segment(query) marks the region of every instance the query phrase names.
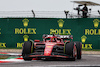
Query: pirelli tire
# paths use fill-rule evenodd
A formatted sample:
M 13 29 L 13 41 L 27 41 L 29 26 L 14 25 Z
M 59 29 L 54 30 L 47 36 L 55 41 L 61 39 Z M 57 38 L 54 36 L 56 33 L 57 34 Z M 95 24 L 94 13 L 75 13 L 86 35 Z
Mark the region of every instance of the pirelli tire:
M 75 60 L 74 51 L 73 53 L 74 49 L 74 42 L 68 42 L 70 43 L 65 43 L 64 50 L 64 52 L 65 54 L 71 56 L 69 57 L 73 57 L 69 59 L 76 61 Z
M 74 42 L 76 43 L 77 55 L 77 59 L 81 59 L 81 55 L 82 47 L 82 43 L 80 42 Z
M 31 61 L 33 59 L 27 56 L 35 49 L 31 48 L 35 46 L 31 44 L 33 43 L 29 41 L 26 42 L 24 42 L 22 50 L 22 56 L 25 61 Z

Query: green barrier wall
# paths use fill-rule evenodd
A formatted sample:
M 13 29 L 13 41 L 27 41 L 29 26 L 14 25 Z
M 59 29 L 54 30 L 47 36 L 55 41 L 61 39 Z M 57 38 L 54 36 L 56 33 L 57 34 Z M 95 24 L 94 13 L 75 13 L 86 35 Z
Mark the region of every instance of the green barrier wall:
M 56 34 L 60 34 L 73 35 L 74 41 L 81 41 L 82 43 L 82 49 L 100 49 L 100 26 L 99 21 L 100 23 L 100 18 L 83 18 L 79 19 L 81 18 L 75 19 L 54 19 L 56 18 L 49 19 L 41 18 L 43 19 L 39 18 L 1 18 L 0 21 L 0 48 L 21 48 L 23 43 L 24 42 L 29 40 L 30 39 L 35 40 L 33 39 L 37 39 L 42 40 L 42 35 L 45 34 L 52 34 L 52 30 L 56 30 Z

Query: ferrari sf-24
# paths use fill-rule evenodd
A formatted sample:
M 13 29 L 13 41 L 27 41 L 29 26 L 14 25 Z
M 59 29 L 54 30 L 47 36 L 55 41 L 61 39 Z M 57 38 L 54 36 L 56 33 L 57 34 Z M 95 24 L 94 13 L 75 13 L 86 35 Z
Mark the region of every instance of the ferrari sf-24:
M 76 59 L 81 59 L 81 53 L 82 47 L 82 43 L 77 41 L 73 42 L 73 35 L 50 35 L 44 34 L 43 37 L 43 41 L 37 40 L 33 40 L 35 41 L 31 40 L 26 42 L 24 42 L 22 49 L 22 56 L 25 61 L 31 61 L 34 57 L 36 60 L 47 59 L 52 59 L 50 58 L 57 59 L 67 59 L 67 58 L 75 60 Z

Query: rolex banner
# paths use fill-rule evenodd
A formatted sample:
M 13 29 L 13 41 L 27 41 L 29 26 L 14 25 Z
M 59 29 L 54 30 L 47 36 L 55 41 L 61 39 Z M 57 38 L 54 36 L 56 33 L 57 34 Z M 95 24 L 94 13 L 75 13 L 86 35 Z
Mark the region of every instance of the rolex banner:
M 82 49 L 100 49 L 100 23 L 99 25 L 100 21 L 100 18 L 85 18 L 71 19 L 67 19 L 51 18 L 46 19 L 48 18 L 1 18 L 0 21 L 0 48 L 22 48 L 23 41 L 24 42 L 30 40 L 28 39 L 36 40 L 34 39 L 39 40 L 43 41 L 42 40 L 42 35 L 45 34 L 50 34 L 54 33 L 51 31 L 56 31 L 56 33 L 54 34 L 69 35 L 73 35 L 73 41 L 78 41 L 82 42 Z

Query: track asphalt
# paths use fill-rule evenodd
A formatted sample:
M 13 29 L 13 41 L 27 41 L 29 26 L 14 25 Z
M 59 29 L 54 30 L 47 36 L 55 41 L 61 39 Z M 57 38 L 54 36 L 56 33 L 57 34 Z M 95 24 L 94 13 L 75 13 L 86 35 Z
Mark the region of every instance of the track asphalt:
M 7 59 L 2 59 L 0 60 L 1 64 L 0 62 L 0 67 L 70 67 L 70 66 L 74 67 L 78 67 L 83 66 L 81 67 L 86 66 L 84 67 L 89 66 L 87 67 L 92 66 L 93 67 L 93 66 L 97 67 L 96 66 L 100 67 L 100 55 L 96 55 L 90 54 L 91 55 L 87 54 L 83 54 L 82 57 L 82 59 L 81 60 L 71 61 L 67 61 L 61 60 L 63 61 L 54 60 L 56 61 L 53 60 L 49 61 L 39 60 L 25 61 L 23 60 L 21 56 L 18 55 L 20 54 L 14 53 L 17 54 L 15 58 L 14 54 L 13 52 L 13 56 Z

